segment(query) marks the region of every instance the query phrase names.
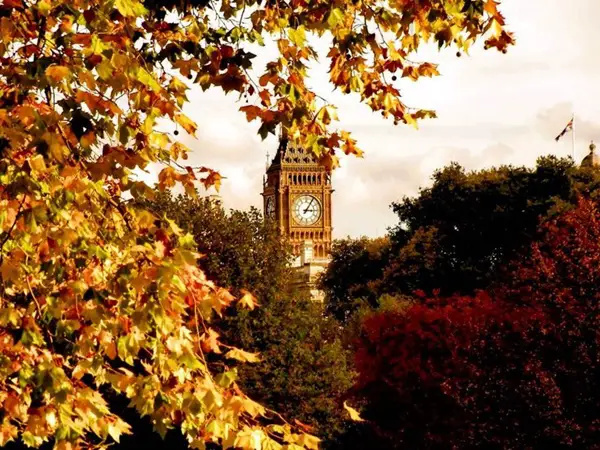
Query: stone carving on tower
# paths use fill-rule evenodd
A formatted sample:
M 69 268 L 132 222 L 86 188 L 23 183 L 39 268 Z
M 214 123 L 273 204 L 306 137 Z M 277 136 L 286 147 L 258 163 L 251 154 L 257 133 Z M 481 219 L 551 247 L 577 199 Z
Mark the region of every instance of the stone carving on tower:
M 318 274 L 324 270 L 329 262 L 332 238 L 332 208 L 331 201 L 333 192 L 330 174 L 318 161 L 312 152 L 299 148 L 283 138 L 280 142 L 277 152 L 266 171 L 263 189 L 263 196 L 265 217 L 275 220 L 282 236 L 288 240 L 296 257 L 295 263 L 298 287 L 309 292 L 313 299 L 321 300 L 322 294 L 314 287 Z

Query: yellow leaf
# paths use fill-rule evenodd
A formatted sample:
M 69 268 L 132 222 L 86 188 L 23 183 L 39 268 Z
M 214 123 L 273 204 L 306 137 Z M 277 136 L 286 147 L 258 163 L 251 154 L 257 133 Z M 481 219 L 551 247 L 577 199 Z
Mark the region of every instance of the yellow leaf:
M 40 172 L 44 172 L 46 169 L 46 167 L 43 155 L 39 154 L 37 154 L 37 155 L 30 159 L 29 162 L 30 167 L 35 171 Z
M 113 75 L 113 69 L 114 69 L 109 59 L 104 58 L 100 64 L 96 66 L 96 70 L 102 80 L 109 80 Z
M 137 72 L 137 79 L 146 86 L 150 88 L 153 92 L 160 92 L 161 88 L 160 84 L 157 82 L 155 76 L 150 73 L 142 68 L 139 68 Z
M 108 432 L 111 437 L 118 443 L 119 443 L 121 435 L 126 434 L 131 434 L 131 429 L 129 425 L 125 422 L 119 419 L 118 419 L 113 423 L 108 425 Z
M 238 302 L 239 305 L 246 308 L 253 310 L 257 305 L 258 307 L 258 303 L 256 299 L 250 292 L 243 290 L 242 291 L 243 295 L 242 297 Z
M 206 445 L 204 441 L 198 439 L 194 439 L 190 444 L 190 448 L 192 449 L 199 450 L 204 450 L 206 449 Z
M 288 31 L 288 36 L 291 42 L 295 44 L 298 47 L 303 47 L 306 39 L 305 30 L 304 25 L 303 27 L 302 25 L 295 29 L 291 28 Z
M 319 446 L 320 439 L 318 437 L 303 433 L 300 437 L 300 438 L 296 440 L 296 443 L 305 447 L 308 449 L 313 450 L 318 450 Z
M 68 77 L 70 73 L 69 69 L 65 66 L 57 65 L 53 64 L 48 67 L 45 72 L 46 77 L 55 84 L 60 82 L 64 79 Z
M 139 16 L 145 13 L 147 11 L 142 4 L 137 0 L 115 0 L 115 6 L 120 13 L 124 16 L 128 17 L 135 16 Z
M 327 20 L 328 25 L 333 29 L 334 28 L 343 21 L 344 17 L 343 11 L 338 8 L 334 8 L 330 13 Z
M 260 415 L 262 416 L 264 415 L 266 411 L 264 407 L 258 403 L 248 398 L 242 401 L 242 404 L 245 411 L 253 417 L 256 417 Z
M 183 114 L 178 114 L 176 115 L 175 116 L 175 121 L 184 128 L 186 132 L 193 136 L 194 136 L 197 129 L 197 126 L 194 121 L 193 121 L 185 115 Z
M 234 447 L 246 450 L 261 450 L 261 442 L 264 436 L 264 432 L 260 430 L 245 429 L 245 430 L 239 433 L 238 434 L 235 440 Z
M 360 417 L 360 416 L 357 410 L 356 410 L 348 405 L 347 402 L 342 403 L 344 407 L 348 412 L 352 421 L 362 422 L 365 420 Z
M 238 360 L 244 362 L 259 362 L 260 360 L 258 353 L 253 353 L 244 351 L 240 349 L 234 348 L 225 354 L 225 357 Z
M 395 97 L 390 93 L 389 92 L 385 94 L 383 102 L 384 107 L 387 112 L 390 112 L 395 107 L 396 101 Z
M 407 125 L 411 125 L 412 126 L 416 129 L 418 129 L 418 124 L 413 115 L 409 113 L 405 113 L 403 117 L 403 118 Z

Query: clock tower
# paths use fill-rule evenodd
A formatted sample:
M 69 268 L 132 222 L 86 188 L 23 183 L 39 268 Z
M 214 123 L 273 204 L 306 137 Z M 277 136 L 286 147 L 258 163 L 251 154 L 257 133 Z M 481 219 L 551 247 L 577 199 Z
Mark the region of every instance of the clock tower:
M 308 291 L 313 299 L 319 299 L 323 296 L 315 287 L 316 276 L 328 266 L 331 247 L 332 235 L 331 204 L 332 190 L 330 173 L 320 164 L 312 152 L 295 146 L 286 139 L 281 139 L 277 152 L 266 171 L 263 189 L 263 196 L 265 217 L 275 220 L 282 236 L 289 241 L 296 259 L 294 264 L 297 268 L 296 284 L 303 290 Z

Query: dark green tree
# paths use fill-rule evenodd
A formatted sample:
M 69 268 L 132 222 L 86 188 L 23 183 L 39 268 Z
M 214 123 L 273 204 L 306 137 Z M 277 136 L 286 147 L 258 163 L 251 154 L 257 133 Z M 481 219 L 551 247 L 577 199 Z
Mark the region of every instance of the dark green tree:
M 280 412 L 289 420 L 298 420 L 314 428 L 315 432 L 331 442 L 346 427 L 346 416 L 338 401 L 341 396 L 352 385 L 353 376 L 348 359 L 348 351 L 341 345 L 339 324 L 325 315 L 324 306 L 301 296 L 290 288 L 290 248 L 281 238 L 274 224 L 264 220 L 262 214 L 255 208 L 245 211 L 227 211 L 205 198 L 175 197 L 168 193 L 160 193 L 150 205 L 155 212 L 176 222 L 178 226 L 193 234 L 200 253 L 207 255 L 198 262 L 209 278 L 237 293 L 247 290 L 255 296 L 260 306 L 252 311 L 242 308 L 226 315 L 214 326 L 227 342 L 236 345 L 243 343 L 245 350 L 260 352 L 262 361 L 256 364 L 245 364 L 238 367 L 239 385 L 254 399 Z
M 478 171 L 467 171 L 458 164 L 452 164 L 434 173 L 432 186 L 421 190 L 418 196 L 392 204 L 400 223 L 391 231 L 392 253 L 380 285 L 385 292 L 398 292 L 411 293 L 419 289 L 431 294 L 437 288 L 443 294 L 468 294 L 487 287 L 497 276 L 502 267 L 539 237 L 538 226 L 547 219 L 574 206 L 579 195 L 597 197 L 600 175 L 596 169 L 575 166 L 571 159 L 561 159 L 554 157 L 542 157 L 534 168 L 505 166 Z
M 326 303 L 328 312 L 332 314 L 341 322 L 346 322 L 352 313 L 362 306 L 375 306 L 377 302 L 380 281 L 388 260 L 390 247 L 388 238 L 381 238 L 371 239 L 364 237 L 357 239 L 348 238 L 334 241 L 332 248 L 332 261 L 321 277 L 319 284 L 321 289 L 326 292 Z
M 597 199 L 600 195 L 600 171 L 594 168 L 576 166 L 570 158 L 541 157 L 534 168 L 504 166 L 477 171 L 468 171 L 455 163 L 434 172 L 432 186 L 421 189 L 416 197 L 408 197 L 391 205 L 400 220 L 385 239 L 347 239 L 335 242 L 332 252 L 332 262 L 321 280 L 321 287 L 326 293 L 327 308 L 339 320 L 347 322 L 349 316 L 361 306 L 377 306 L 381 294 L 412 296 L 418 291 L 447 295 L 456 293 L 468 295 L 479 289 L 484 289 L 497 279 L 504 266 L 539 237 L 539 226 L 545 221 L 574 206 L 578 197 Z

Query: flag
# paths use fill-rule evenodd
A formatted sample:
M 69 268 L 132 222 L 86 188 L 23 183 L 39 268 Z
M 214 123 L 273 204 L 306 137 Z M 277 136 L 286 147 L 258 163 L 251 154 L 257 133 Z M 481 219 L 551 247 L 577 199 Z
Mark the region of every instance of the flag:
M 573 118 L 572 118 L 564 129 L 555 139 L 557 142 L 562 137 L 568 132 L 573 130 Z

